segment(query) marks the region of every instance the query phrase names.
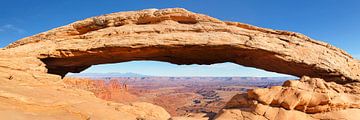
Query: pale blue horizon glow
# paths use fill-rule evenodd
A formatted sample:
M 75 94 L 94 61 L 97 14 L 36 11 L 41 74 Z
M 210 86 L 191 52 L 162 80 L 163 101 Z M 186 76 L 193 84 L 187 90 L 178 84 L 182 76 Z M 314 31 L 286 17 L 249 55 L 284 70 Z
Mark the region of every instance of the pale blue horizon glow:
M 249 67 L 245 67 L 240 65 L 228 62 L 209 65 L 199 65 L 195 64 L 189 65 L 178 65 L 166 62 L 154 61 L 129 61 L 131 62 L 126 62 L 110 64 L 95 65 L 89 68 L 81 73 L 111 73 L 115 72 L 122 73 L 128 73 L 128 72 L 141 74 L 145 75 L 156 76 L 171 76 L 178 77 L 182 76 L 213 77 L 293 77 L 289 75 L 281 74 L 276 73 Z
M 360 55 L 353 55 L 353 57 L 359 60 L 360 60 Z

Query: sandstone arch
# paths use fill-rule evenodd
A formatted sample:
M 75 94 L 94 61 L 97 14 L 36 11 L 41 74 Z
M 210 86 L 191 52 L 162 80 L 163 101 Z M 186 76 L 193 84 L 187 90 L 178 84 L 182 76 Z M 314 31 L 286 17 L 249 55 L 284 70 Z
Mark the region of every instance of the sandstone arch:
M 90 18 L 29 37 L 20 40 L 0 50 L 0 116 L 7 119 L 9 112 L 13 111 L 15 115 L 25 118 L 42 118 L 52 115 L 56 118 L 99 119 L 115 119 L 121 117 L 125 119 L 136 119 L 145 116 L 151 119 L 166 119 L 170 117 L 164 109 L 154 113 L 154 110 L 162 109 L 157 107 L 143 108 L 150 105 L 125 105 L 106 102 L 96 99 L 88 93 L 71 88 L 64 85 L 60 76 L 64 76 L 68 72 L 80 72 L 91 65 L 136 60 L 152 60 L 165 61 L 177 64 L 209 64 L 223 62 L 232 62 L 243 65 L 302 77 L 297 81 L 288 81 L 282 86 L 254 90 L 234 96 L 215 119 L 265 119 L 276 120 L 299 119 L 356 119 L 360 117 L 355 115 L 360 112 L 360 63 L 345 52 L 326 43 L 316 41 L 298 33 L 267 29 L 234 22 L 224 22 L 208 16 L 194 13 L 179 8 L 158 10 L 153 9 L 138 11 L 116 13 Z M 89 105 L 95 109 L 88 109 Z
M 43 61 L 48 68 L 48 72 L 64 76 L 67 72 L 79 72 L 94 64 L 122 62 L 133 60 L 152 60 L 165 61 L 177 64 L 209 64 L 223 62 L 232 62 L 246 66 L 254 67 L 276 72 L 288 74 L 300 77 L 306 75 L 312 77 L 317 77 L 324 78 L 329 81 L 335 81 L 339 83 L 345 83 L 360 80 L 360 69 L 359 62 L 345 52 L 326 43 L 316 41 L 298 33 L 267 29 L 235 22 L 224 22 L 214 18 L 205 15 L 193 13 L 183 9 L 178 8 L 174 9 L 163 9 L 161 10 L 153 9 L 138 11 L 114 13 L 90 18 L 80 21 L 20 40 L 8 46 L 7 49 L 29 49 L 25 56 L 35 56 Z

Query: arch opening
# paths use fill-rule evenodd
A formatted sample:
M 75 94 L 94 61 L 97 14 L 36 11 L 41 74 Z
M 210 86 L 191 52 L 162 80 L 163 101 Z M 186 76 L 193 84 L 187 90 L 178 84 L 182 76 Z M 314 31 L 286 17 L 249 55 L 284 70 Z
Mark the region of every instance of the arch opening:
M 297 78 L 297 77 L 289 75 L 277 73 L 250 67 L 247 67 L 230 62 L 218 63 L 207 65 L 192 64 L 186 65 L 180 65 L 174 64 L 167 62 L 158 61 L 141 60 L 131 61 L 116 63 L 94 65 L 84 70 L 79 73 L 70 73 L 65 76 L 85 76 L 93 74 L 97 74 L 101 76 L 108 74 L 114 74 L 119 73 L 124 75 L 124 77 L 130 76 L 131 77 L 153 76 L 162 77 L 274 77 L 293 78 Z
M 141 102 L 149 102 L 153 104 L 158 105 L 164 108 L 173 116 L 183 116 L 187 114 L 206 114 L 212 117 L 225 106 L 230 99 L 237 94 L 246 92 L 247 90 L 259 88 L 267 88 L 273 86 L 280 86 L 287 80 L 298 78 L 288 75 L 276 73 L 249 67 L 245 67 L 234 63 L 228 62 L 205 65 L 192 64 L 188 65 L 178 65 L 167 62 L 153 61 L 129 61 L 118 63 L 95 65 L 79 73 L 73 73 L 67 74 L 64 80 L 67 85 L 91 91 L 98 97 L 103 99 L 122 103 Z
M 216 46 L 206 45 L 207 46 L 199 45 L 186 46 L 156 46 L 135 48 L 123 47 L 109 47 L 93 49 L 85 51 L 75 50 L 58 50 L 60 55 L 41 59 L 46 65 L 48 69 L 48 73 L 60 75 L 63 77 L 69 72 L 78 73 L 88 68 L 93 65 L 115 63 L 117 63 L 138 60 L 148 60 L 168 62 L 179 65 L 188 65 L 192 64 L 207 65 L 219 63 L 229 62 L 244 66 L 256 68 L 279 73 L 287 74 L 299 77 L 306 75 L 313 75 L 313 73 L 319 73 L 316 75 L 321 75 L 321 70 L 317 70 L 310 66 L 305 64 L 299 63 L 294 64 L 292 61 L 284 60 L 283 56 L 277 54 L 269 51 L 257 49 L 249 49 L 235 48 L 229 45 Z M 325 74 L 328 71 L 324 71 Z

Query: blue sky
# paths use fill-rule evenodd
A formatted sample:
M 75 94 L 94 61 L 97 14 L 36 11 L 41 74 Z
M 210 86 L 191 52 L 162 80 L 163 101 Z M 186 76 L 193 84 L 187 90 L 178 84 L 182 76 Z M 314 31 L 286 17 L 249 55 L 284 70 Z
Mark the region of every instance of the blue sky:
M 163 8 L 180 7 L 185 8 L 191 11 L 206 14 L 227 21 L 236 21 L 255 25 L 268 28 L 299 32 L 318 40 L 324 41 L 343 49 L 354 56 L 360 59 L 360 6 L 360 1 L 356 0 L 278 0 L 271 1 L 259 0 L 220 0 L 182 0 L 108 0 L 104 1 L 94 0 L 63 0 L 59 1 L 41 0 L 13 0 L 9 1 L 1 1 L 0 8 L 0 47 L 3 47 L 12 42 L 18 39 L 77 21 L 88 17 L 115 12 L 153 8 Z M 110 65 L 102 65 L 91 68 L 84 72 L 99 71 L 117 71 L 140 72 L 146 70 L 147 74 L 187 75 L 211 75 L 215 76 L 222 75 L 249 75 L 247 76 L 255 75 L 278 76 L 280 75 L 246 68 L 229 63 L 220 64 L 209 66 L 189 65 L 191 66 L 178 66 L 166 63 L 158 62 L 141 62 L 133 62 L 121 63 Z M 190 68 L 196 70 L 189 71 Z M 216 67 L 218 66 L 226 66 L 224 67 Z

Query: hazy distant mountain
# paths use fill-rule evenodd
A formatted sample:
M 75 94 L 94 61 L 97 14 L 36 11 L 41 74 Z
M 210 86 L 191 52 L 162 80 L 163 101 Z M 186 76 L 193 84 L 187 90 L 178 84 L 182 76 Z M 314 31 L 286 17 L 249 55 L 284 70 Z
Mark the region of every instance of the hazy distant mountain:
M 70 77 L 77 77 L 92 78 L 97 78 L 112 77 L 149 77 L 148 75 L 144 75 L 135 73 L 127 72 L 129 73 L 70 73 L 65 76 Z
M 239 79 L 246 80 L 255 80 L 253 79 L 260 80 L 270 80 L 268 79 L 275 80 L 284 80 L 295 79 L 299 79 L 295 77 L 219 77 L 205 76 L 201 77 L 193 76 L 172 76 L 154 76 L 146 75 L 135 73 L 130 72 L 124 73 L 119 73 L 113 72 L 115 73 L 70 73 L 65 76 L 70 77 L 75 77 L 94 78 L 103 78 L 107 77 L 107 78 L 126 77 L 135 77 L 133 78 L 140 77 L 147 77 L 160 78 L 164 78 L 184 80 L 187 78 L 188 79 L 195 79 L 193 78 L 200 79 L 204 79 L 223 80 L 235 80 Z

